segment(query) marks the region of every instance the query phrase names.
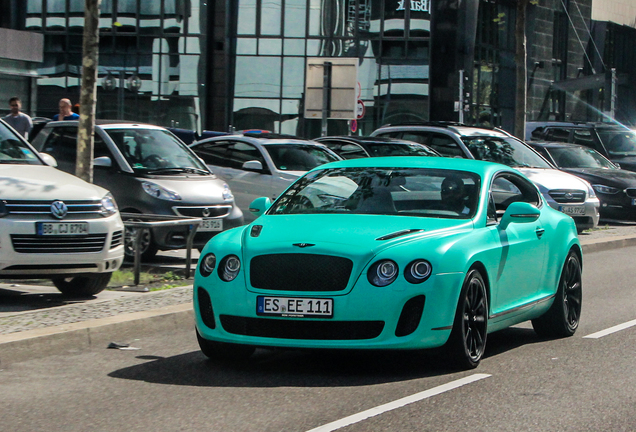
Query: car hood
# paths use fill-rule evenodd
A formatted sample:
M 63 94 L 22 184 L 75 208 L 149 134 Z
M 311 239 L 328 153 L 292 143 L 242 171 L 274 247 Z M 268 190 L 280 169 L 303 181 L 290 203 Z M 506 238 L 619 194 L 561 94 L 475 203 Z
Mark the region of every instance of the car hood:
M 434 239 L 472 230 L 473 226 L 472 220 L 460 220 L 452 219 L 365 215 L 263 215 L 251 225 L 261 225 L 262 229 L 258 237 L 252 237 L 250 227 L 245 232 L 243 246 L 244 258 L 248 260 L 257 255 L 276 253 L 304 253 L 337 255 L 350 258 L 356 264 L 364 265 L 374 256 L 383 250 L 416 240 Z M 396 234 L 410 229 L 411 233 Z M 388 236 L 384 241 L 379 239 Z
M 153 183 L 164 188 L 178 193 L 183 202 L 198 203 L 225 203 L 223 197 L 223 193 L 225 181 L 213 176 L 201 176 L 193 175 L 191 176 L 181 176 L 177 177 L 171 176 L 158 176 L 138 178 L 139 182 L 146 182 Z
M 0 165 L 0 196 L 6 200 L 100 200 L 108 192 L 104 188 L 88 183 L 77 177 L 46 165 Z
M 636 187 L 636 172 L 619 169 L 580 168 L 567 168 L 566 172 L 579 176 L 592 184 L 601 184 L 622 187 L 620 188 L 631 187 Z
M 585 181 L 571 174 L 555 169 L 522 168 L 521 168 L 516 168 L 533 182 L 539 186 L 548 190 L 559 189 L 576 189 L 588 191 L 588 187 Z

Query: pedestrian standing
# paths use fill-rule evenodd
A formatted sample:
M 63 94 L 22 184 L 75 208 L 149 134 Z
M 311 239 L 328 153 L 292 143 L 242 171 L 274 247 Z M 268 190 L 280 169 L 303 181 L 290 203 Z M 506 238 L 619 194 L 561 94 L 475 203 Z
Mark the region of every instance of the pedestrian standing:
M 11 126 L 26 139 L 28 139 L 28 136 L 33 126 L 31 117 L 28 115 L 21 112 L 22 105 L 21 100 L 17 97 L 11 97 L 9 100 L 9 105 L 11 113 L 2 119 Z
M 79 114 L 72 112 L 72 105 L 70 100 L 66 98 L 62 98 L 59 102 L 59 114 L 54 115 L 53 121 L 64 120 L 79 120 Z

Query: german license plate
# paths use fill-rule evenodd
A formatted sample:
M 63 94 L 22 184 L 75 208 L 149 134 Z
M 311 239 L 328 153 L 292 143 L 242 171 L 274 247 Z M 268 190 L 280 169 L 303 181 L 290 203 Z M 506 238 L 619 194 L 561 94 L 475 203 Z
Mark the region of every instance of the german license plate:
M 560 206 L 559 209 L 562 212 L 569 215 L 584 215 L 585 213 L 585 206 Z
M 88 235 L 88 222 L 36 222 L 36 231 L 38 236 L 50 236 L 73 235 Z
M 223 220 L 221 219 L 203 219 L 197 230 L 198 231 L 208 232 L 213 231 L 222 231 L 223 229 Z
M 333 299 L 327 298 L 299 298 L 279 297 L 257 296 L 257 315 L 269 315 L 287 317 L 314 317 L 331 318 L 333 315 Z

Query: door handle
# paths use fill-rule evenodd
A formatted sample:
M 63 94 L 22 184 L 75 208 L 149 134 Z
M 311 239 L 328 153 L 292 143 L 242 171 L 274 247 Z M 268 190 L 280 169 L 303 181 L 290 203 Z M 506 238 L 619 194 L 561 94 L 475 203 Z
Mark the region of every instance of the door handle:
M 536 231 L 535 231 L 538 238 L 541 239 L 545 231 L 543 228 L 537 228 Z

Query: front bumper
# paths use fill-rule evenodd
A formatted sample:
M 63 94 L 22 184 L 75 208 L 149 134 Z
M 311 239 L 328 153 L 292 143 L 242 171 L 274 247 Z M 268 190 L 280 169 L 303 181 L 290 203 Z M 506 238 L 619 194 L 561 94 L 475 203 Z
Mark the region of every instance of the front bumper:
M 549 205 L 553 208 L 571 216 L 574 220 L 579 231 L 597 227 L 599 222 L 600 216 L 599 212 L 600 206 L 600 201 L 596 198 L 588 198 L 584 203 L 575 203 L 569 204 L 559 203 L 546 194 L 544 196 Z M 570 209 L 577 209 L 578 213 L 569 212 Z M 583 208 L 583 211 L 578 210 Z
M 194 305 L 197 331 L 205 339 L 223 342 L 268 347 L 292 348 L 357 349 L 418 349 L 439 347 L 447 341 L 451 331 L 460 290 L 464 275 L 459 272 L 433 276 L 422 284 L 412 285 L 404 281 L 396 282 L 388 287 L 381 288 L 370 285 L 364 276 L 359 278 L 352 290 L 346 293 L 302 292 L 259 292 L 252 288 L 248 291 L 241 277 L 232 282 L 221 282 L 214 274 L 206 278 L 197 273 L 195 280 Z M 288 297 L 333 298 L 333 317 L 328 319 L 260 316 L 256 313 L 258 295 Z M 420 315 L 409 316 L 407 304 L 411 299 L 424 297 L 424 305 Z M 418 319 L 413 324 L 413 331 L 405 335 L 397 335 L 405 320 Z

